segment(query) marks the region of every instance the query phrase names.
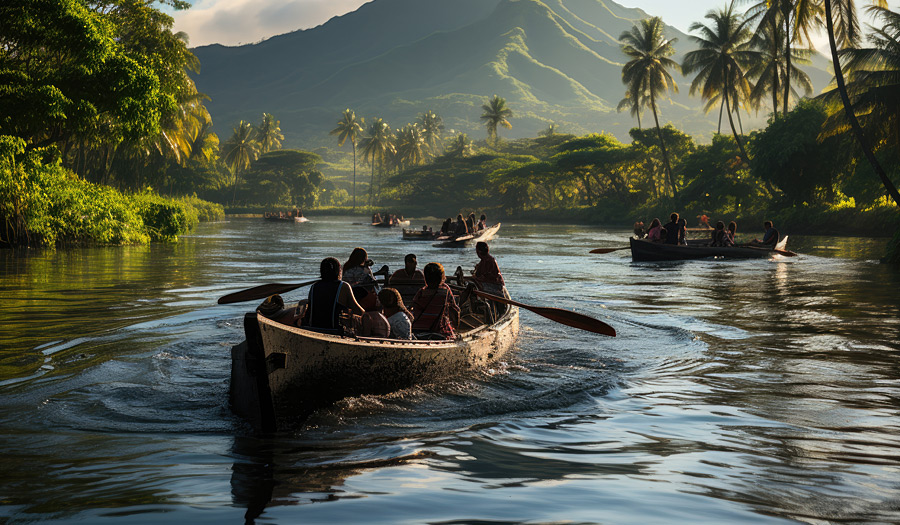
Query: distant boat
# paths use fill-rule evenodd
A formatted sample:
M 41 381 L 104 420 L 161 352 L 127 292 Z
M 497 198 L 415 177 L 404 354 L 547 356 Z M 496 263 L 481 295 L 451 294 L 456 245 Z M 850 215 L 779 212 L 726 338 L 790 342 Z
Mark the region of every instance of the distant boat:
M 633 261 L 639 262 L 650 261 L 665 261 L 688 260 L 716 257 L 739 259 L 762 258 L 768 258 L 774 255 L 779 255 L 779 251 L 787 255 L 794 255 L 794 253 L 785 251 L 787 236 L 775 247 L 730 246 L 677 245 L 654 242 L 648 240 L 631 238 L 630 245 Z
M 487 241 L 493 238 L 500 229 L 501 223 L 497 224 L 474 233 L 460 236 L 442 236 L 436 237 L 436 240 L 441 241 L 433 245 L 435 247 L 450 248 L 459 247 L 463 247 L 469 244 L 483 241 Z
M 400 220 L 392 223 L 384 222 L 375 222 L 371 223 L 371 226 L 376 227 L 388 228 L 392 227 L 407 226 L 411 225 L 409 220 Z
M 419 241 L 428 241 L 436 239 L 439 235 L 439 232 L 435 232 L 431 230 L 421 230 L 403 229 L 402 236 L 402 240 Z
M 263 216 L 264 220 L 274 222 L 287 222 L 300 223 L 307 222 L 310 220 L 305 217 L 294 217 L 290 216 L 284 217 L 273 215 Z

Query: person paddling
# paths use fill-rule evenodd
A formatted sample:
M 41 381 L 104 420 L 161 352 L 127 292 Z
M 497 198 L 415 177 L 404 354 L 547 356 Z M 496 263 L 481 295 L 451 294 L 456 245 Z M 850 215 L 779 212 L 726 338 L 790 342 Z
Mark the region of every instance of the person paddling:
M 747 244 L 754 246 L 775 247 L 780 240 L 780 235 L 777 229 L 776 230 L 772 221 L 765 221 L 764 223 L 765 233 L 762 240 L 756 239 Z
M 308 295 L 308 304 L 302 322 L 303 326 L 328 333 L 341 333 L 341 325 L 340 319 L 341 314 L 352 314 L 361 315 L 366 312 L 355 299 L 350 285 L 342 280 L 342 270 L 340 262 L 335 258 L 329 257 L 320 262 L 320 274 L 321 280 L 311 286 Z

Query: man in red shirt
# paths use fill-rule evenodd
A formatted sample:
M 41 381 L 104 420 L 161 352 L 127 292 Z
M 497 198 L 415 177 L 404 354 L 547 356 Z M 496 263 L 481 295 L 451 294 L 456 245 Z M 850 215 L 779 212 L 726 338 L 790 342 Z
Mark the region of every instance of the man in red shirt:
M 486 242 L 478 242 L 476 245 L 476 253 L 480 260 L 475 267 L 473 274 L 473 278 L 480 284 L 485 292 L 502 296 L 506 296 L 504 288 L 505 282 L 496 260 L 489 252 L 489 248 Z

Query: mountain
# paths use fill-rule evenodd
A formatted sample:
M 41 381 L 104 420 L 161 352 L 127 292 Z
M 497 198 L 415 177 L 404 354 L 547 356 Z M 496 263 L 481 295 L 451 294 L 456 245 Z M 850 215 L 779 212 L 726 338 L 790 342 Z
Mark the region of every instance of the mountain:
M 616 37 L 649 15 L 640 9 L 626 8 L 608 0 L 375 0 L 315 28 L 280 35 L 255 44 L 236 47 L 213 45 L 193 49 L 203 67 L 195 79 L 199 90 L 212 98 L 207 104 L 220 135 L 227 138 L 237 120 L 258 121 L 264 111 L 280 118 L 286 146 L 309 148 L 334 142 L 328 134 L 346 107 L 368 120 L 380 116 L 397 129 L 429 109 L 443 117 L 446 128 L 469 133 L 474 139 L 485 136 L 480 107 L 493 93 L 504 97 L 514 113 L 512 130 L 502 130 L 503 137 L 533 136 L 553 122 L 559 131 L 580 134 L 607 130 L 623 139 L 636 122 L 626 113 L 614 111 L 624 94 L 620 71 L 625 59 Z M 687 97 L 690 81 L 680 78 L 681 93 L 661 106 L 661 122 L 671 122 L 686 132 L 708 137 L 715 130 L 717 113 L 703 115 L 699 98 Z M 667 25 L 667 37 L 677 39 L 675 60 L 691 49 L 690 37 Z M 818 88 L 830 79 L 823 69 L 807 70 Z M 746 127 L 762 125 L 764 117 L 743 120 Z

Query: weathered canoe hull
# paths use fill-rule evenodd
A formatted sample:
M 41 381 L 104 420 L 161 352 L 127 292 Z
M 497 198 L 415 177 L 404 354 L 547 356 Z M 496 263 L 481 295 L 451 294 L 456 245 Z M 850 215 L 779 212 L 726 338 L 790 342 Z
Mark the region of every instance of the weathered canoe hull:
M 636 262 L 689 260 L 716 257 L 747 259 L 756 258 L 768 258 L 775 255 L 771 249 L 750 247 L 723 247 L 670 245 L 631 238 L 630 243 L 632 255 L 632 260 Z
M 482 241 L 486 242 L 492 239 L 499 231 L 501 223 L 496 224 L 483 230 L 482 230 L 472 237 L 461 241 L 453 240 L 449 240 L 437 243 L 432 246 L 436 247 L 451 248 L 462 247 Z
M 460 339 L 449 341 L 411 341 L 359 339 L 323 334 L 281 324 L 261 316 L 248 314 L 245 318 L 246 341 L 234 347 L 232 353 L 231 405 L 234 412 L 250 421 L 254 426 L 265 431 L 276 430 L 279 421 L 303 415 L 312 406 L 351 396 L 388 393 L 417 384 L 428 383 L 469 370 L 481 368 L 500 358 L 512 348 L 518 335 L 519 317 L 517 308 L 510 308 L 496 323 L 465 333 Z

